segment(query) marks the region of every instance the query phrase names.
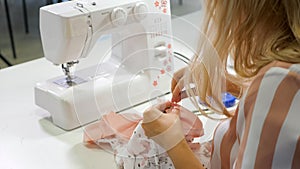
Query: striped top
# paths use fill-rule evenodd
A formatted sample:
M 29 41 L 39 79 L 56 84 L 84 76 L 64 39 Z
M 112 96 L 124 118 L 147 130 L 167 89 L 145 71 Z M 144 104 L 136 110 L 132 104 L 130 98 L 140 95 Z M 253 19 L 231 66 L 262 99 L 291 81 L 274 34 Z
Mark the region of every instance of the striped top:
M 300 169 L 300 64 L 291 64 L 283 62 L 275 61 L 264 67 L 255 78 L 242 99 L 241 99 L 235 115 L 231 118 L 221 122 L 215 131 L 214 135 L 213 146 L 211 161 L 211 169 L 239 169 L 249 169 L 285 169 L 289 168 L 294 169 Z

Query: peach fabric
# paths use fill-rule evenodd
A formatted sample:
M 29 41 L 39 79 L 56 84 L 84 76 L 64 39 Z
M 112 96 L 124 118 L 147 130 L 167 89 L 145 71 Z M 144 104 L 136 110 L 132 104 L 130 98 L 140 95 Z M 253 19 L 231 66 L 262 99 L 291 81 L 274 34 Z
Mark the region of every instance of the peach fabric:
M 100 148 L 110 151 L 115 154 L 115 161 L 118 167 L 125 169 L 140 168 L 155 169 L 159 168 L 164 169 L 174 169 L 174 166 L 165 149 L 152 140 L 147 138 L 141 125 L 142 123 L 142 117 L 135 113 L 128 113 L 118 114 L 111 112 L 102 117 L 100 120 L 87 126 L 84 131 L 84 141 L 87 145 L 96 144 Z M 202 136 L 204 133 L 201 121 L 197 116 L 190 112 L 180 114 L 180 119 L 184 135 L 191 149 L 196 153 L 201 154 L 200 149 L 200 143 L 193 143 L 193 138 Z
M 138 124 L 142 119 L 142 117 L 135 114 L 117 114 L 113 112 L 104 115 L 101 120 L 98 121 L 92 124 L 87 126 L 84 130 L 84 142 L 88 142 L 91 143 L 97 140 L 105 138 L 110 138 L 118 136 L 118 138 L 122 139 L 129 140 L 134 130 Z
M 100 139 L 109 138 L 113 138 L 115 137 L 126 140 L 129 140 L 132 135 L 134 130 L 141 121 L 142 117 L 138 114 L 132 113 L 117 114 L 113 112 L 108 113 L 102 116 L 101 120 L 87 126 L 84 130 L 84 142 L 92 143 Z M 196 144 L 192 144 L 193 138 L 203 136 L 204 132 L 202 123 L 197 116 L 192 113 L 180 113 L 180 119 L 185 136 L 189 144 L 192 149 L 198 149 L 200 145 Z

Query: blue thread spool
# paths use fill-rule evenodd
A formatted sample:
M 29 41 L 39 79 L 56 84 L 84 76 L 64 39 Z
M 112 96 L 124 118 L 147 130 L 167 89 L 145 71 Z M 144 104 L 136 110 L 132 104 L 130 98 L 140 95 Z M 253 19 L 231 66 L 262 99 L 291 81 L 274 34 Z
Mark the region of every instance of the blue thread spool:
M 236 101 L 236 97 L 235 97 L 229 93 L 226 92 L 222 94 L 222 98 L 223 104 L 224 104 L 226 108 L 233 107 L 234 106 Z

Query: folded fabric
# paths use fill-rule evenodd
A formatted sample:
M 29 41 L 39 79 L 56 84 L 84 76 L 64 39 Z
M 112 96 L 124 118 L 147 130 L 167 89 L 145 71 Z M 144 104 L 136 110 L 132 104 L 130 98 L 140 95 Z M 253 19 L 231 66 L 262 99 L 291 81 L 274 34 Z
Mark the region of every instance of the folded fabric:
M 103 115 L 100 120 L 87 126 L 84 131 L 84 142 L 87 144 L 96 144 L 103 149 L 109 148 L 115 156 L 115 161 L 119 168 L 131 169 L 134 168 L 158 168 L 165 169 L 174 168 L 171 160 L 168 156 L 165 150 L 153 141 L 145 136 L 143 129 L 141 126 L 142 121 L 142 117 L 135 113 L 129 113 L 117 114 L 111 111 L 110 113 Z M 197 116 L 190 112 L 191 113 L 182 113 L 180 116 L 183 132 L 188 143 L 191 149 L 198 152 L 200 148 L 200 143 L 193 143 L 194 138 L 202 136 L 204 133 L 202 124 Z
M 87 126 L 84 130 L 84 142 L 94 143 L 98 140 L 100 139 L 117 137 L 121 139 L 128 140 L 129 140 L 134 130 L 138 124 L 142 119 L 143 118 L 139 115 L 131 113 L 123 114 L 117 114 L 113 112 L 110 112 L 110 113 L 103 115 L 101 119 L 94 123 Z

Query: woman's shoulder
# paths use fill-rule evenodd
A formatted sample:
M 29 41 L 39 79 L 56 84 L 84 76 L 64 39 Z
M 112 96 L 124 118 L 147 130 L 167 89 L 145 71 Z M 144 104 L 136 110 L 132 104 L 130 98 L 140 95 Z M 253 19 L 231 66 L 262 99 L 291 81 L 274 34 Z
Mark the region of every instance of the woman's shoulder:
M 300 143 L 299 132 L 300 134 L 300 125 L 299 120 L 300 116 L 299 112 L 300 108 L 300 64 L 294 64 L 276 61 L 269 64 L 262 69 L 261 70 L 254 79 L 240 102 L 237 117 L 237 121 L 236 125 L 238 138 L 242 140 L 239 148 L 243 153 L 242 160 L 250 163 L 244 163 L 245 168 L 253 168 L 253 167 L 246 166 L 253 163 L 263 166 L 257 168 L 272 168 L 264 166 L 283 166 L 281 168 L 287 168 L 287 167 L 293 158 L 297 162 L 300 153 L 299 148 L 295 149 Z M 266 162 L 265 160 L 266 154 L 273 158 Z
M 251 89 L 257 91 L 259 88 L 264 87 L 276 86 L 276 84 L 278 84 L 284 81 L 291 83 L 300 83 L 300 63 L 296 64 L 278 61 L 275 61 L 263 67 L 260 71 L 253 80 L 253 81 L 249 88 L 251 91 Z
M 270 75 L 279 75 L 291 73 L 300 74 L 300 63 L 291 63 L 279 61 L 274 61 L 272 62 L 261 69 L 257 76 L 257 77 L 261 76 Z
M 277 104 L 284 105 L 288 107 L 290 103 L 295 101 L 294 99 L 298 100 L 300 98 L 295 96 L 299 95 L 300 85 L 300 64 L 293 64 L 282 62 L 277 61 L 271 63 L 262 69 L 254 79 L 248 89 L 244 97 L 243 105 L 245 112 L 251 112 L 252 108 L 256 107 L 257 108 L 263 108 L 268 107 L 270 110 L 272 106 Z

